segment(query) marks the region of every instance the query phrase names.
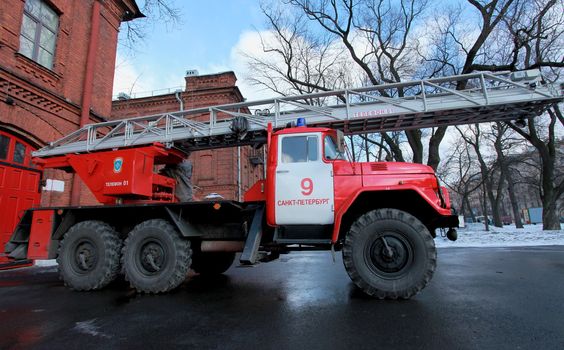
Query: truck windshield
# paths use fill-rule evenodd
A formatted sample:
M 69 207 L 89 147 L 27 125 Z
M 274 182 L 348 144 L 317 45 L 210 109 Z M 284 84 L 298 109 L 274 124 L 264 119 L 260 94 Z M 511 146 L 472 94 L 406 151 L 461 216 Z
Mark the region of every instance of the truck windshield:
M 345 157 L 343 153 L 339 151 L 337 147 L 336 146 L 335 140 L 331 136 L 327 135 L 324 139 L 324 149 L 325 159 L 329 160 L 333 160 L 338 159 L 345 160 Z

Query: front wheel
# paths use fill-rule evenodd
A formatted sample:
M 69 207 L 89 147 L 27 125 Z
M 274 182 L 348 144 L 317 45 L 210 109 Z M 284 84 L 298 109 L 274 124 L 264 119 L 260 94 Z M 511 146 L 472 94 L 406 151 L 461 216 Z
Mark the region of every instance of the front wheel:
M 352 225 L 346 237 L 343 249 L 343 259 L 346 270 L 355 285 L 368 295 L 381 299 L 408 299 L 423 289 L 431 279 L 436 266 L 436 249 L 431 235 L 425 226 L 414 216 L 406 212 L 394 209 L 377 209 L 369 212 L 359 217 Z

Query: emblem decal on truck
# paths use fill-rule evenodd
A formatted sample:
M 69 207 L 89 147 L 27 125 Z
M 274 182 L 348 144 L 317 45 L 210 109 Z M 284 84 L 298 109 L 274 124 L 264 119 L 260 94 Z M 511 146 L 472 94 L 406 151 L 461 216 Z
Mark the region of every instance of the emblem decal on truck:
M 123 163 L 123 158 L 119 157 L 117 158 L 115 158 L 113 162 L 113 169 L 114 173 L 120 173 L 122 169 Z

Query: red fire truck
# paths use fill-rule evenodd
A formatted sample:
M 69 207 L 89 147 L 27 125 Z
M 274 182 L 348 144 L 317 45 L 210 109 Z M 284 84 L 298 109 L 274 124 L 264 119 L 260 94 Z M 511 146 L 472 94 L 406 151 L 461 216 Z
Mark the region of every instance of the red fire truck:
M 39 168 L 60 169 L 78 174 L 102 206 L 32 208 L 23 213 L 5 251 L 11 259 L 57 259 L 61 276 L 65 284 L 74 290 L 91 290 L 103 288 L 121 273 L 138 292 L 157 293 L 173 290 L 184 280 L 190 268 L 201 274 L 221 274 L 231 266 L 238 251 L 242 265 L 274 260 L 281 254 L 301 250 L 342 251 L 345 268 L 353 282 L 366 294 L 383 299 L 408 299 L 427 285 L 435 269 L 437 257 L 433 238 L 437 229 L 447 229 L 449 238 L 455 239 L 458 220 L 452 211 L 447 191 L 439 183 L 432 169 L 425 165 L 394 162 L 353 162 L 346 155 L 345 134 L 351 134 L 523 118 L 542 113 L 547 106 L 562 99 L 562 91 L 539 83 L 535 72 L 527 72 L 522 82 L 509 79 L 508 75 L 483 73 L 297 96 L 211 107 L 89 125 L 33 153 Z M 246 192 L 242 201 L 221 200 L 189 201 L 182 195 L 181 180 L 184 162 L 188 152 L 221 147 L 239 147 L 245 145 L 266 146 L 265 176 Z M 469 89 L 461 91 L 451 89 L 459 81 L 465 81 Z M 417 90 L 407 98 L 395 92 Z

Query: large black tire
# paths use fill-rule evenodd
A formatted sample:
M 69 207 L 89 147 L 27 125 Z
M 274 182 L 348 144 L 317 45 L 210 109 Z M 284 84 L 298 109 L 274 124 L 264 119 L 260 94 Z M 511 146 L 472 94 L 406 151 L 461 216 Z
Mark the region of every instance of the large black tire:
M 235 252 L 210 252 L 204 253 L 200 252 L 194 255 L 193 260 L 191 268 L 196 272 L 202 275 L 214 275 L 221 274 L 228 270 L 233 263 L 235 259 Z
M 59 246 L 57 258 L 59 273 L 66 286 L 78 291 L 94 290 L 103 288 L 116 278 L 120 271 L 120 255 L 122 242 L 115 230 L 106 223 L 99 221 L 83 221 L 72 226 L 65 235 Z
M 137 225 L 129 234 L 123 247 L 122 260 L 126 279 L 138 292 L 153 293 L 167 292 L 179 286 L 185 279 L 191 263 L 192 250 L 190 248 L 190 241 L 181 237 L 175 228 L 167 221 L 160 219 L 151 219 Z
M 371 296 L 381 299 L 408 299 L 423 289 L 428 283 L 432 277 L 436 266 L 436 251 L 433 239 L 427 228 L 414 216 L 406 212 L 394 209 L 377 209 L 369 212 L 359 217 L 352 225 L 346 237 L 343 249 L 343 259 L 346 270 L 352 280 L 362 291 Z

